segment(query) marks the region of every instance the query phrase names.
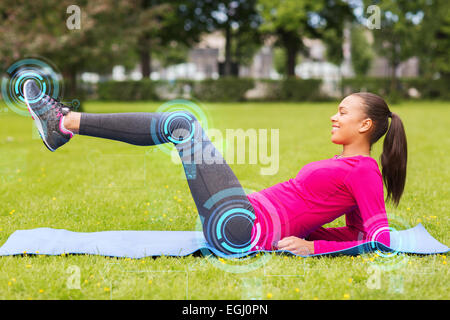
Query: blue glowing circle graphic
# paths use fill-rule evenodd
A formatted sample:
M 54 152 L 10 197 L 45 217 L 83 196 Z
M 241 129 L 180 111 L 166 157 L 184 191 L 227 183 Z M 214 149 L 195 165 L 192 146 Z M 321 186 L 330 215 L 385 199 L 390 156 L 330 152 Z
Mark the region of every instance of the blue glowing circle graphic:
M 175 112 L 175 113 L 171 115 L 165 120 L 164 125 L 164 132 L 170 141 L 176 144 L 181 144 L 191 140 L 195 132 L 195 125 L 193 122 L 193 118 L 188 115 L 188 114 L 181 112 Z M 168 127 L 169 127 L 171 122 L 175 119 L 179 118 L 183 118 L 187 119 L 187 121 L 192 124 L 191 125 L 190 135 L 182 140 L 177 140 L 172 137 L 169 133 Z
M 71 105 L 73 109 L 73 110 L 77 111 L 80 106 L 80 101 L 78 99 L 74 99 L 71 101 Z
M 236 217 L 245 218 L 253 222 L 255 221 L 255 216 L 253 212 L 244 208 L 245 203 L 241 200 L 237 199 L 230 199 L 226 200 L 227 197 L 242 193 L 232 188 L 221 191 L 213 195 L 205 202 L 205 206 L 210 207 L 217 205 L 218 201 L 227 200 L 217 207 L 212 214 L 206 227 L 207 237 L 211 237 L 210 232 L 215 233 L 220 245 L 231 254 L 226 254 L 216 249 L 212 250 L 205 248 L 200 249 L 201 253 L 206 257 L 208 262 L 212 263 L 216 267 L 225 271 L 233 273 L 246 273 L 260 268 L 272 258 L 272 255 L 264 252 L 256 251 L 250 251 L 257 244 L 260 239 L 262 230 L 259 222 L 253 225 L 256 231 L 254 239 L 252 243 L 248 242 L 240 245 L 232 244 L 226 237 L 224 229 L 228 222 Z M 196 230 L 203 230 L 201 219 L 197 219 Z M 219 216 L 215 216 L 218 212 L 224 212 Z M 241 202 L 242 207 L 235 207 Z M 224 259 L 232 262 L 227 264 Z M 244 188 L 244 192 L 249 191 Z
M 55 99 L 59 99 L 62 95 L 60 82 L 62 78 L 53 65 L 52 67 L 49 62 L 43 61 L 42 59 L 28 58 L 17 61 L 10 66 L 2 77 L 1 90 L 3 98 L 9 109 L 22 116 L 30 116 L 24 99 L 23 86 L 27 80 L 33 80 L 38 84 L 41 94 L 38 96 L 30 98 L 30 102 L 36 102 L 40 100 L 44 94 L 48 95 Z
M 400 230 L 405 230 L 411 227 L 404 219 L 393 214 L 388 215 L 389 226 L 385 226 L 373 229 L 368 236 L 370 240 L 369 245 L 372 250 L 378 257 L 372 260 L 370 260 L 372 265 L 374 265 L 383 270 L 388 271 L 398 269 L 404 267 L 409 260 L 409 256 L 396 249 L 391 249 L 391 251 L 386 251 L 384 245 L 380 245 L 377 239 L 380 234 L 387 231 L 390 233 L 391 247 L 393 238 L 394 236 L 397 240 L 394 247 L 400 248 L 403 246 L 401 237 L 395 237 Z M 411 237 L 410 241 L 418 241 Z
M 201 124 L 201 126 L 206 133 L 208 129 L 208 119 L 206 114 L 204 110 L 196 103 L 192 101 L 183 99 L 176 99 L 163 103 L 155 112 L 163 112 L 168 113 L 173 111 L 174 115 L 168 118 L 164 123 L 162 128 L 152 128 L 152 130 L 162 130 L 166 134 L 168 133 L 168 129 L 170 122 L 174 120 L 175 117 L 179 116 L 184 118 L 188 121 L 192 123 L 191 131 L 190 136 L 180 141 L 169 136 L 168 139 L 175 144 L 180 144 L 189 141 L 193 136 L 195 132 L 195 126 L 192 121 L 188 114 L 192 114 Z M 161 144 L 157 144 L 156 147 L 161 150 L 165 153 L 170 155 L 173 150 L 172 144 L 163 143 Z M 192 153 L 196 150 L 191 150 Z
M 249 251 L 251 248 L 250 240 L 243 244 L 235 244 L 230 241 L 226 236 L 224 232 L 225 227 L 227 223 L 232 219 L 236 217 L 242 217 L 252 222 L 255 220 L 255 215 L 248 210 L 241 208 L 234 208 L 227 211 L 221 215 L 219 220 L 217 223 L 215 230 L 216 234 L 221 246 L 230 252 L 237 253 L 243 253 Z M 242 214 L 243 211 L 246 214 Z M 231 247 L 229 243 L 233 245 Z

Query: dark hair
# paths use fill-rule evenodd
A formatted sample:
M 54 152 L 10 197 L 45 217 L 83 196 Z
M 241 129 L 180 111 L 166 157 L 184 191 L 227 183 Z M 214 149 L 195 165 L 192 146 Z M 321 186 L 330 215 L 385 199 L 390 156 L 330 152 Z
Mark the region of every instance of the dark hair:
M 375 94 L 366 92 L 361 92 L 352 94 L 361 98 L 364 102 L 363 106 L 367 117 L 373 120 L 374 127 L 370 139 L 370 148 L 376 142 L 387 132 L 383 145 L 383 151 L 380 157 L 382 168 L 382 177 L 387 189 L 387 201 L 392 199 L 395 206 L 398 206 L 401 197 L 405 187 L 407 162 L 407 140 L 403 124 L 399 116 L 395 113 L 391 113 L 387 104 L 382 97 Z M 391 122 L 389 126 L 389 117 L 391 117 Z

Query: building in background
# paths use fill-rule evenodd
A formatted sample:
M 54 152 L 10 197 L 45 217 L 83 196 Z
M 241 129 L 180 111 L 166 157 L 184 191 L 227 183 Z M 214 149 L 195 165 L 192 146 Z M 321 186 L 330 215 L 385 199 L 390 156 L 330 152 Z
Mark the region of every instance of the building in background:
M 181 64 L 173 65 L 165 68 L 156 65 L 150 79 L 157 80 L 167 80 L 172 81 L 179 79 L 201 80 L 210 78 L 217 79 L 220 74 L 220 64 L 224 62 L 225 52 L 225 40 L 221 32 L 213 32 L 204 36 L 199 43 L 188 52 L 187 61 Z M 343 62 L 339 67 L 327 61 L 325 44 L 320 40 L 312 39 L 303 39 L 309 54 L 302 56 L 295 70 L 296 76 L 303 79 L 319 79 L 323 80 L 322 91 L 331 96 L 337 96 L 341 94 L 339 84 L 342 77 L 354 77 L 351 59 L 351 45 L 350 28 L 346 27 L 344 31 L 344 41 L 342 46 L 343 54 Z M 248 66 L 240 65 L 238 72 L 239 76 L 257 79 L 280 79 L 281 75 L 277 73 L 274 67 L 273 39 L 269 39 L 257 52 Z M 388 77 L 392 74 L 387 60 L 382 57 L 375 56 L 367 76 L 374 77 Z M 398 77 L 417 77 L 419 72 L 419 58 L 413 57 L 399 65 L 396 71 Z M 114 66 L 110 79 L 121 81 L 128 79 L 135 80 L 143 79 L 139 66 L 127 74 L 122 66 Z M 82 79 L 89 82 L 97 82 L 105 79 L 91 73 L 82 74 Z M 257 97 L 260 93 L 256 87 L 250 95 Z M 373 41 L 370 32 L 366 32 L 369 42 Z

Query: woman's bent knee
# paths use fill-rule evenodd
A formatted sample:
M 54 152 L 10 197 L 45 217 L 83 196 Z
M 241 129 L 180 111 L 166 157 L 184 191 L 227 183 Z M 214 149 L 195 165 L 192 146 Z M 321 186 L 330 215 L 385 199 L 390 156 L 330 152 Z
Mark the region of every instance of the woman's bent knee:
M 195 135 L 201 134 L 201 127 L 196 117 L 191 112 L 185 111 L 179 111 L 175 112 L 170 112 L 164 121 L 163 127 L 164 133 L 167 139 L 175 144 L 180 144 L 188 142 L 192 140 Z

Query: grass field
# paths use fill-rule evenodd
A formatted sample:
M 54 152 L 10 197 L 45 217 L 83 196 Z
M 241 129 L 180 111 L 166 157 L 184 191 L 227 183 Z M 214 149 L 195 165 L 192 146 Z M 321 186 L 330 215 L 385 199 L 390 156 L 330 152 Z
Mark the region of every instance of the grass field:
M 271 254 L 248 261 L 217 260 L 191 256 L 180 258 L 163 257 L 134 260 L 81 255 L 73 256 L 53 256 L 31 255 L 0 258 L 0 299 L 449 299 L 449 268 L 447 255 L 420 256 L 402 255 L 392 258 L 384 258 L 371 254 L 355 257 L 303 258 Z M 35 135 L 30 118 L 19 116 L 0 105 L 0 246 L 15 230 L 48 227 L 83 232 L 110 230 L 195 230 L 198 216 L 181 165 L 172 162 L 169 155 L 155 147 L 137 147 L 122 143 L 86 137 L 76 137 L 66 146 L 54 153 L 49 152 Z M 449 246 L 450 168 L 450 106 L 448 102 L 405 102 L 391 107 L 404 121 L 408 139 L 408 172 L 405 192 L 397 209 L 387 202 L 388 217 L 397 228 L 410 228 L 421 222 L 434 237 Z M 230 164 L 245 189 L 259 190 L 294 177 L 306 163 L 330 157 L 340 152 L 341 147 L 330 142 L 330 116 L 336 112 L 338 103 L 278 103 L 210 104 L 203 105 L 210 128 L 227 129 L 279 129 L 279 171 L 274 175 L 260 175 L 261 165 Z M 160 103 L 110 103 L 89 102 L 84 105 L 87 112 L 155 112 Z M 378 160 L 382 144 L 381 139 L 374 147 L 372 157 Z M 344 224 L 342 218 L 329 225 L 336 226 Z M 266 261 L 260 267 L 252 268 L 257 261 Z

